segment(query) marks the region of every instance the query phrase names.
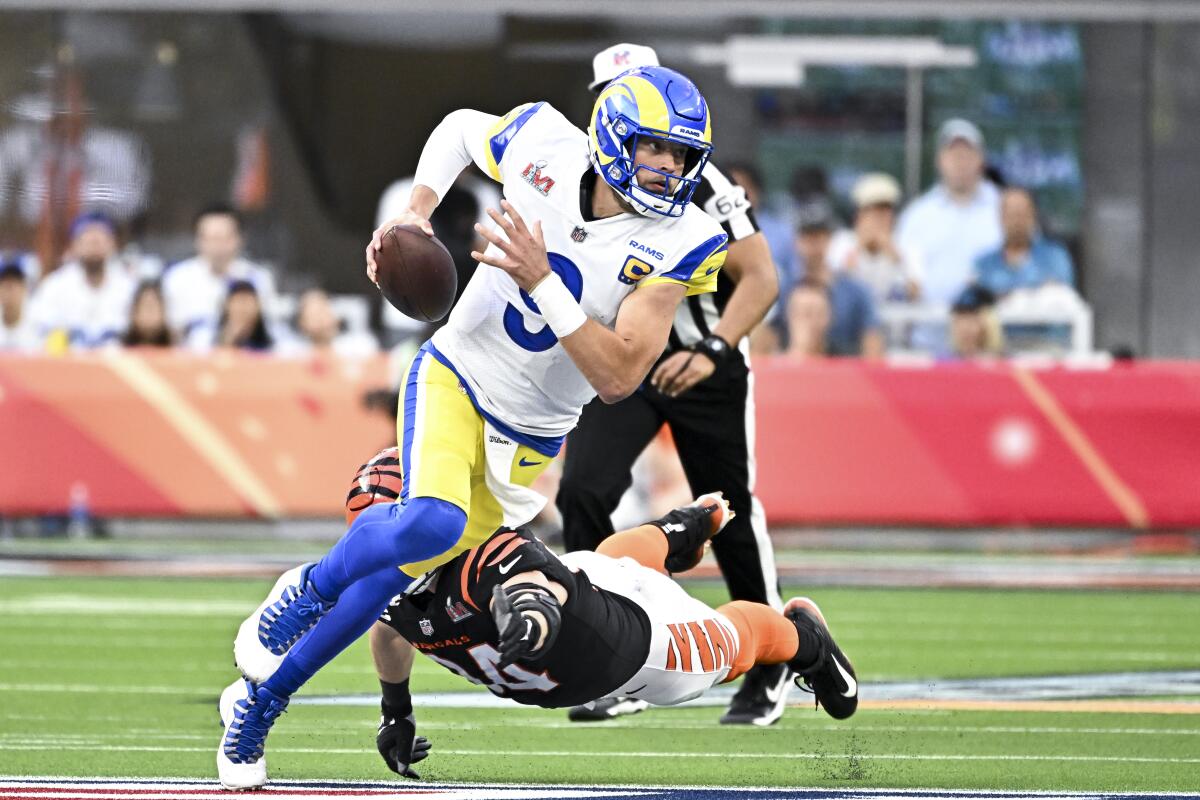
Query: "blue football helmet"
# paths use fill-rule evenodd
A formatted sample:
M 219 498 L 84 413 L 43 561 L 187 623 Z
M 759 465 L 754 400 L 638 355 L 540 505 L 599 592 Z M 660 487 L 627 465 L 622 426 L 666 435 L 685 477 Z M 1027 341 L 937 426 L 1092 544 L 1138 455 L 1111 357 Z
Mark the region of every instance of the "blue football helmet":
M 589 147 L 592 163 L 598 174 L 639 213 L 646 215 L 653 213 L 671 217 L 681 216 L 699 183 L 699 177 L 711 153 L 711 122 L 706 101 L 691 80 L 676 71 L 660 66 L 642 66 L 623 73 L 611 81 L 600 93 L 594 106 L 589 127 Z M 634 166 L 638 143 L 643 138 L 653 138 L 683 145 L 687 148 L 682 175 L 675 175 L 645 166 Z M 667 180 L 662 191 L 658 192 L 642 186 L 637 178 L 643 173 L 663 175 Z

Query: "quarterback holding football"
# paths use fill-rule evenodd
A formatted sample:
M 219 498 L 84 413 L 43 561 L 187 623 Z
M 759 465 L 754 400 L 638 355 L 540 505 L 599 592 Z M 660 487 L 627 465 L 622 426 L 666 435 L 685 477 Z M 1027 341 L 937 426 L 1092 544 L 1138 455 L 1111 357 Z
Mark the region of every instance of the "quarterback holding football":
M 287 571 L 240 628 L 235 641 L 235 662 L 252 687 L 242 711 L 230 718 L 220 752 L 222 783 L 234 789 L 262 785 L 261 761 L 268 732 L 297 689 L 373 625 L 390 601 L 420 576 L 485 543 L 498 528 L 523 526 L 536 516 L 546 500 L 528 487 L 555 456 L 586 403 L 596 396 L 613 403 L 635 391 L 665 347 L 676 307 L 686 295 L 714 291 L 728 240 L 718 222 L 690 203 L 712 149 L 709 107 L 690 79 L 664 67 L 633 68 L 610 83 L 597 98 L 586 134 L 545 101 L 521 106 L 500 117 L 468 109 L 451 112 L 430 135 L 418 163 L 407 211 L 380 227 L 367 250 L 368 274 L 373 276 L 381 237 L 396 224 L 414 225 L 432 235 L 428 218 L 458 175 L 472 162 L 504 187 L 502 210 L 489 210 L 496 227 L 480 232 L 490 243 L 449 320 L 417 354 L 405 376 L 397 426 L 403 490 L 400 502 L 369 506 L 321 561 Z

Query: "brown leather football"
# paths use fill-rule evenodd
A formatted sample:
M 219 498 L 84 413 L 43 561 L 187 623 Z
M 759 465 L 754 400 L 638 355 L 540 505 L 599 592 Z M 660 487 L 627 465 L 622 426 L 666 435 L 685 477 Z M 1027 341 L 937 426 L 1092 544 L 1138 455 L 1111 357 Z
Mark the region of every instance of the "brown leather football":
M 457 289 L 457 274 L 453 260 L 447 248 L 435 237 L 429 237 L 414 225 L 397 225 L 387 231 L 382 238 L 382 245 L 376 254 L 376 278 L 382 293 L 389 303 L 405 315 L 417 320 L 427 322 L 439 321 L 448 314 L 453 304 Z

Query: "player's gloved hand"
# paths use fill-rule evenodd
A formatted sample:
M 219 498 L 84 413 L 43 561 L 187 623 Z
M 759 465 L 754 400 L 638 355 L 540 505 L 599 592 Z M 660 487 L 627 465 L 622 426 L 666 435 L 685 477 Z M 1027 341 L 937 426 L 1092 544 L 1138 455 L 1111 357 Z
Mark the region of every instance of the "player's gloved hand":
M 675 509 L 651 523 L 662 530 L 668 541 L 668 554 L 664 565 L 670 573 L 684 572 L 695 567 L 703 557 L 707 541 L 715 536 L 734 515 L 722 493 L 718 492 L 700 498 L 690 505 Z
M 392 712 L 387 704 L 383 702 L 381 719 L 376 741 L 378 750 L 390 769 L 404 777 L 418 780 L 420 776 L 410 767 L 426 757 L 431 749 L 431 743 L 424 737 L 416 735 L 414 718 L 411 713 L 402 717 L 397 716 Z
M 500 656 L 498 664 L 502 669 L 518 661 L 533 662 L 551 648 L 557 636 L 561 623 L 561 608 L 556 597 L 545 587 L 532 583 L 520 583 L 509 587 L 497 586 L 493 589 L 492 613 L 499 633 L 498 649 Z

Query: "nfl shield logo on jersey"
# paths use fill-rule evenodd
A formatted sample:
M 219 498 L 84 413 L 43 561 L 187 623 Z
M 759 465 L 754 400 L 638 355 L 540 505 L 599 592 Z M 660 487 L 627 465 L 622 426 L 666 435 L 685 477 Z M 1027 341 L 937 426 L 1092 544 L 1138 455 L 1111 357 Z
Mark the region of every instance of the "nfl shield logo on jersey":
M 423 635 L 428 636 L 433 636 L 433 625 L 429 619 L 426 618 L 419 620 L 419 626 Z
M 570 235 L 571 239 L 577 243 L 581 243 L 588 237 L 588 232 L 581 226 L 576 226 Z

